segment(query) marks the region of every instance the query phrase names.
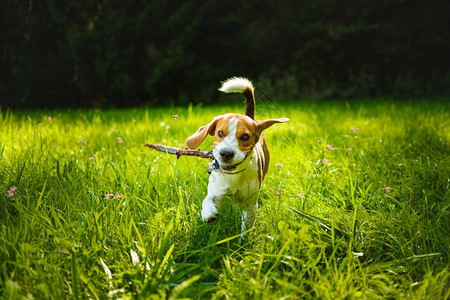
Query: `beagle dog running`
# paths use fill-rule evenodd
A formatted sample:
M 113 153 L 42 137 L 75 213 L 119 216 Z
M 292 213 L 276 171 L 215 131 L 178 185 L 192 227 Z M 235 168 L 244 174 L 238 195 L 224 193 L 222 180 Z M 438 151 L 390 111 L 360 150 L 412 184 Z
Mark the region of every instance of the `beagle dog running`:
M 208 134 L 215 137 L 215 145 L 213 151 L 214 160 L 209 170 L 210 174 L 207 195 L 202 204 L 201 216 L 204 221 L 211 222 L 217 218 L 218 212 L 227 196 L 232 196 L 237 204 L 243 208 L 241 232 L 241 241 L 246 230 L 253 227 L 258 206 L 258 198 L 261 184 L 268 170 L 269 162 L 269 152 L 262 131 L 276 123 L 282 123 L 290 120 L 286 118 L 272 119 L 260 121 L 254 121 L 255 102 L 253 84 L 245 78 L 233 77 L 224 82 L 219 90 L 226 93 L 240 92 L 245 96 L 246 104 L 246 115 L 230 113 L 215 117 L 210 123 L 199 128 L 197 132 L 186 139 L 186 146 L 190 149 L 196 149 L 204 140 Z

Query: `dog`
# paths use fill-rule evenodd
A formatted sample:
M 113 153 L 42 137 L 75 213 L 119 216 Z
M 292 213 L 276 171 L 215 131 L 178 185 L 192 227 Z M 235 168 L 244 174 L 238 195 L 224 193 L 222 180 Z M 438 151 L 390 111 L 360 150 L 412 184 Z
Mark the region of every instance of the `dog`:
M 269 151 L 262 132 L 274 124 L 288 122 L 288 118 L 269 119 L 261 121 L 254 121 L 255 103 L 253 84 L 248 79 L 240 77 L 233 77 L 223 82 L 219 91 L 226 93 L 241 93 L 245 96 L 246 115 L 230 113 L 215 117 L 210 123 L 199 128 L 193 135 L 186 139 L 185 145 L 190 149 L 196 149 L 205 139 L 209 135 L 214 136 L 215 140 L 213 152 L 214 159 L 208 171 L 210 173 L 207 194 L 202 204 L 201 216 L 204 221 L 210 222 L 216 219 L 225 199 L 230 195 L 243 210 L 240 242 L 244 237 L 245 231 L 254 226 L 259 194 L 262 182 L 268 170 L 269 162 Z

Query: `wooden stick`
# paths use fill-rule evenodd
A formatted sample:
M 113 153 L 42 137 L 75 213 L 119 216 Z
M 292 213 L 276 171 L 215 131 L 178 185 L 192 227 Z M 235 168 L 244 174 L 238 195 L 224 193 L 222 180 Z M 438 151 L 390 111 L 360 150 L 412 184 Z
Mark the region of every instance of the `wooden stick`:
M 213 156 L 212 151 L 206 151 L 194 150 L 177 148 L 173 147 L 169 147 L 158 144 L 145 144 L 145 146 L 158 151 L 170 154 L 177 155 L 177 159 L 178 158 L 183 155 L 190 156 L 195 156 L 203 158 L 213 158 Z

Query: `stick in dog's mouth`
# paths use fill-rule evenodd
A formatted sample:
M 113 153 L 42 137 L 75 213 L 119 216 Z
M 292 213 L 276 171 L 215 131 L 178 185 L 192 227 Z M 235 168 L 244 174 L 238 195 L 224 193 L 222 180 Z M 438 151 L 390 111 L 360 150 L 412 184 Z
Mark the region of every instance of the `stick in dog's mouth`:
M 220 167 L 222 170 L 229 171 L 234 170 L 237 166 L 236 164 L 232 164 L 220 163 Z
M 220 169 L 224 170 L 225 171 L 229 171 L 234 170 L 234 169 L 245 161 L 249 155 L 250 152 L 245 155 L 245 156 L 241 161 L 235 164 L 232 164 L 220 162 L 219 165 Z M 215 159 L 216 161 L 218 160 L 216 159 Z

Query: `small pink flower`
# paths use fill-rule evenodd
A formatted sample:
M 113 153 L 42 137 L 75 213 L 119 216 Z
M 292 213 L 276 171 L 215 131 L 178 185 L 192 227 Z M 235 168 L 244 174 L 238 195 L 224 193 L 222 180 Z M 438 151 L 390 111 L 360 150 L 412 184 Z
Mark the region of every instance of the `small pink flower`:
M 329 163 L 329 161 L 327 159 L 323 159 L 322 161 L 324 165 L 330 164 Z
M 277 194 L 275 195 L 280 195 L 282 193 L 279 191 L 274 192 Z
M 350 129 L 354 132 L 358 132 L 360 129 L 357 127 L 353 127 Z
M 165 144 L 168 142 L 166 141 L 168 140 L 164 139 L 161 141 Z
M 108 194 L 106 194 L 104 198 L 104 199 L 108 199 L 115 196 L 113 195 L 115 194 L 110 193 Z
M 347 151 L 352 151 L 352 148 L 347 148 Z
M 277 163 L 276 166 L 280 168 L 283 168 L 283 165 L 281 163 Z
M 91 156 L 90 155 L 89 160 L 91 160 L 95 157 Z
M 321 140 L 318 140 L 318 144 L 321 144 Z
M 387 195 L 390 191 L 391 187 L 385 187 L 384 190 Z
M 327 149 L 331 150 L 335 150 L 335 149 L 331 144 L 327 144 Z
M 300 199 L 304 199 L 305 197 L 306 196 L 302 193 L 299 193 L 298 195 Z
M 119 194 L 118 192 L 116 195 L 117 198 L 122 199 L 124 198 L 124 196 Z
M 9 187 L 11 188 L 7 191 L 8 197 L 13 197 L 14 195 L 14 191 L 18 190 L 17 189 L 17 187 L 15 186 L 11 186 L 13 187 Z
M 170 127 L 171 126 L 167 125 L 165 127 L 165 133 L 168 134 L 168 130 L 169 132 Z
M 437 167 L 439 165 L 436 163 L 435 162 L 434 167 Z
M 174 119 L 178 119 L 179 118 L 178 114 L 176 114 L 171 117 Z
M 118 137 L 117 140 L 118 143 L 123 143 L 123 139 L 120 137 Z
M 63 254 L 64 254 L 68 252 L 63 248 L 59 248 L 59 252 Z
M 431 137 L 429 136 L 425 139 L 430 140 L 431 140 Z
M 52 117 L 50 116 L 47 117 L 48 121 L 52 121 Z

